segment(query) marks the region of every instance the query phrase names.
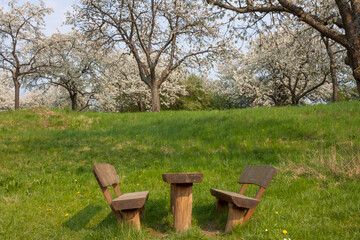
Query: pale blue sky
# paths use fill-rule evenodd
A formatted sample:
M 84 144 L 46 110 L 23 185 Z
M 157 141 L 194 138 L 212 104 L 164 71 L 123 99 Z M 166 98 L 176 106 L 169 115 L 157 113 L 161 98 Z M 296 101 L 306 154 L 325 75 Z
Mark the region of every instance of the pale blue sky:
M 49 15 L 45 18 L 46 28 L 44 32 L 48 36 L 54 33 L 59 29 L 60 31 L 64 33 L 69 31 L 71 27 L 67 26 L 61 26 L 62 24 L 66 19 L 65 13 L 70 10 L 71 12 L 72 6 L 76 1 L 77 0 L 44 0 L 45 4 L 47 7 L 51 7 L 54 11 L 53 13 Z M 26 2 L 30 2 L 34 4 L 39 4 L 39 0 L 18 0 L 18 3 L 21 4 Z M 8 0 L 0 0 L 0 7 L 5 7 L 5 11 L 7 8 Z

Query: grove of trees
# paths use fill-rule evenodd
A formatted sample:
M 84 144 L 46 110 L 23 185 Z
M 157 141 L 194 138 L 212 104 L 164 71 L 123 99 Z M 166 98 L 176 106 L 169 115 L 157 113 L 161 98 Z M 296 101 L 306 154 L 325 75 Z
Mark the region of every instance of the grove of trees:
M 78 0 L 67 17 L 66 23 L 74 28 L 68 33 L 56 33 L 49 36 L 44 35 L 44 17 L 53 11 L 40 0 L 38 5 L 27 3 L 20 5 L 16 0 L 9 0 L 7 11 L 0 7 L 0 111 L 23 108 L 48 107 L 52 108 L 65 107 L 77 111 L 87 110 L 108 112 L 147 111 L 157 112 L 161 109 L 188 110 L 240 108 L 262 106 L 276 106 L 325 103 L 333 101 L 359 99 L 360 83 L 360 1 L 330 0 L 251 0 L 225 1 L 139 0 L 112 0 L 106 1 Z
M 234 13 L 246 26 L 242 28 L 246 30 L 250 28 L 260 33 L 263 29 L 257 27 L 259 22 L 264 23 L 264 19 L 268 16 L 273 25 L 281 24 L 282 20 L 290 15 L 294 17 L 293 21 L 303 22 L 321 34 L 321 36 L 332 40 L 346 49 L 347 56 L 346 60 L 346 64 L 350 66 L 355 80 L 358 92 L 360 92 L 360 1 L 356 0 L 235 0 L 206 0 L 209 4 L 214 5 L 222 9 L 228 10 Z M 298 24 L 293 25 L 296 28 Z
M 44 16 L 52 12 L 52 9 L 46 7 L 43 1 L 40 1 L 39 6 L 28 3 L 19 6 L 16 1 L 13 0 L 8 3 L 10 10 L 6 12 L 0 8 L 0 68 L 10 74 L 14 85 L 15 93 L 15 109 L 19 109 L 20 87 L 25 81 L 38 73 L 43 66 L 43 65 L 39 57 L 44 47 L 42 43 L 44 35 L 40 28 L 44 25 Z

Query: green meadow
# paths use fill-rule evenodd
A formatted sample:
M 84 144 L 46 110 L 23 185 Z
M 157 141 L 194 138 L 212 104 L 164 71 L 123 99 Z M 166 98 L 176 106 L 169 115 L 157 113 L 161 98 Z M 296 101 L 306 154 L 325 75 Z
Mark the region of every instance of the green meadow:
M 334 104 L 299 107 L 262 108 L 220 111 L 166 111 L 158 113 L 136 113 L 114 114 L 42 109 L 0 112 L 0 239 L 285 239 L 360 239 L 360 102 L 348 102 Z M 236 227 L 231 234 L 224 234 L 226 214 L 215 214 L 215 199 L 209 192 L 210 187 L 237 192 L 241 186 L 236 182 L 245 165 L 271 165 L 277 168 L 277 172 L 250 220 L 245 225 Z M 138 232 L 130 227 L 118 225 L 92 173 L 92 163 L 109 163 L 114 165 L 122 181 L 120 187 L 123 193 L 146 190 L 151 191 L 146 206 L 146 217 L 141 220 L 142 231 Z M 169 185 L 162 180 L 161 174 L 171 172 L 204 172 L 204 181 L 193 185 L 193 204 L 192 227 L 188 232 L 180 234 L 173 232 L 169 198 Z M 249 195 L 255 194 L 256 188 L 252 188 Z

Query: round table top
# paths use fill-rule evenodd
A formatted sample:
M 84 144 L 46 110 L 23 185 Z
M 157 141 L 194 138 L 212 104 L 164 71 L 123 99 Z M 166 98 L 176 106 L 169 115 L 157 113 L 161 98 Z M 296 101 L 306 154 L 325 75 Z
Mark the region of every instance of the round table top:
M 203 173 L 163 173 L 162 176 L 163 180 L 168 183 L 198 183 L 202 182 L 203 177 Z

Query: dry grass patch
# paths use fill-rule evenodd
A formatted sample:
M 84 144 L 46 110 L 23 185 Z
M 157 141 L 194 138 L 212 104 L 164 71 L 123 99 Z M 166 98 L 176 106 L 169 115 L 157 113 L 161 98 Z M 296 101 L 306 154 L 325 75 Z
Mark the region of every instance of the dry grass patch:
M 305 154 L 300 162 L 295 162 L 291 161 L 285 162 L 281 165 L 281 170 L 292 174 L 294 178 L 302 177 L 304 176 L 310 178 L 314 177 L 320 180 L 324 180 L 331 176 L 337 178 L 356 179 L 356 180 L 360 179 L 360 151 L 358 148 L 356 151 L 352 150 L 348 150 L 344 151 L 339 155 L 337 150 L 334 146 L 331 150 L 325 152 L 321 151 L 315 153 L 311 153 Z
M 123 147 L 127 148 L 132 145 L 132 142 L 130 141 L 124 141 L 126 142 L 119 143 L 115 145 L 112 149 L 113 151 L 117 150 L 121 150 L 125 148 Z
M 175 151 L 172 147 L 164 145 L 165 146 L 161 146 L 161 151 L 162 151 L 164 155 L 170 155 L 174 153 Z

